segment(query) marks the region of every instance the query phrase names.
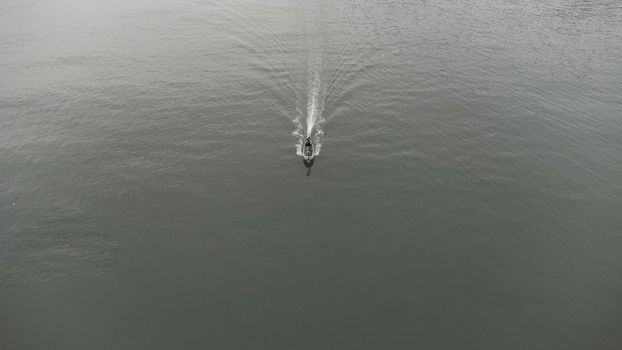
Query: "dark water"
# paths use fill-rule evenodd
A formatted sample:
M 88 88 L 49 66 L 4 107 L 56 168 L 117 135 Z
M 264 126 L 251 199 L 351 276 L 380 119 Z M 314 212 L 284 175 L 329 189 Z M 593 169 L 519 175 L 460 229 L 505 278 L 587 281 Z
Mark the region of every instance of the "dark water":
M 189 1 L 5 0 L 0 7 L 0 349 L 622 349 L 622 3 L 616 0 L 501 1 Z M 296 150 L 309 131 L 318 152 L 309 174 Z

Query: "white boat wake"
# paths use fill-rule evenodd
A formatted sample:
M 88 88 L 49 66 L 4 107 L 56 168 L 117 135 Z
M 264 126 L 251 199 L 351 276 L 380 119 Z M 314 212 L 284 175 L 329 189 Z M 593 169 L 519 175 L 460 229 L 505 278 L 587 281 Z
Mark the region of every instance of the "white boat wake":
M 319 154 L 321 150 L 321 139 L 324 132 L 322 128 L 325 121 L 323 114 L 325 97 L 323 91 L 321 76 L 321 70 L 322 66 L 321 61 L 318 57 L 311 65 L 309 72 L 306 118 L 305 119 L 300 110 L 298 116 L 294 121 L 296 129 L 291 133 L 299 139 L 296 145 L 297 154 L 303 156 L 302 148 L 307 138 L 311 138 L 311 141 L 314 146 L 314 156 Z

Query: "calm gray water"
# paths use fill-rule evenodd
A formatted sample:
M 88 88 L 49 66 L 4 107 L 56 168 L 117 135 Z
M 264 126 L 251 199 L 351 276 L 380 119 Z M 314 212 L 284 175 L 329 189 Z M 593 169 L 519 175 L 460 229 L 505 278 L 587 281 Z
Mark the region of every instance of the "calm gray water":
M 229 1 L 3 0 L 0 9 L 0 349 L 622 349 L 622 3 L 617 0 L 336 1 L 320 0 Z M 298 150 L 306 134 L 312 137 L 317 153 L 309 175 Z

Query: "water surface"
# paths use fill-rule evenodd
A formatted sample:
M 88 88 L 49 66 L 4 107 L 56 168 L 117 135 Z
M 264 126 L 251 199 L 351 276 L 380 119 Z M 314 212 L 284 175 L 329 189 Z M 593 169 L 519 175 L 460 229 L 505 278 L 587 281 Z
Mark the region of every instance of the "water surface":
M 617 0 L 539 1 L 480 0 L 462 3 L 447 1 L 186 1 L 6 0 L 0 9 L 0 349 L 617 349 L 622 348 L 622 38 L 622 6 Z M 304 168 L 299 146 L 307 135 L 317 146 L 312 168 Z

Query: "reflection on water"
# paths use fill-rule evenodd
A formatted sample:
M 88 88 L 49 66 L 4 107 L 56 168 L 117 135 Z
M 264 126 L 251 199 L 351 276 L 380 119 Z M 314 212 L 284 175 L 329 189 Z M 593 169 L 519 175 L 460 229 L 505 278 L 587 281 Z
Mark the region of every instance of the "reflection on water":
M 309 176 L 310 174 L 311 168 L 313 165 L 315 161 L 315 158 L 313 158 L 309 161 L 308 161 L 305 159 L 303 159 L 303 163 L 307 170 L 306 175 Z

